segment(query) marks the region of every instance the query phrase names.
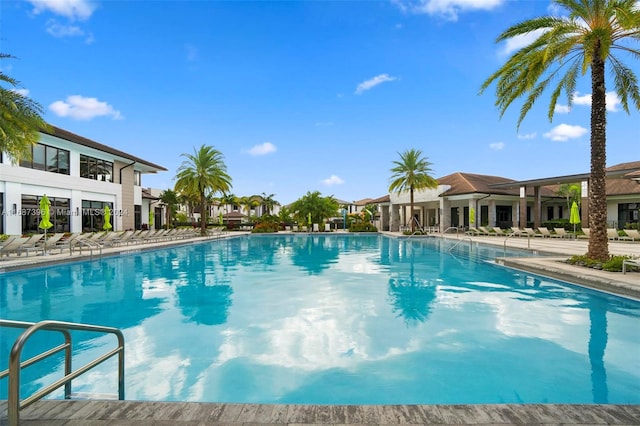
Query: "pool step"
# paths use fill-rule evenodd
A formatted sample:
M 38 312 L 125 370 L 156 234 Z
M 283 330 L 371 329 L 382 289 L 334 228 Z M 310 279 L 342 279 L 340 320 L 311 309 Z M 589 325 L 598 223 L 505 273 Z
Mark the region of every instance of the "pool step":
M 118 400 L 118 394 L 104 393 L 99 393 L 77 392 L 72 392 L 69 399 L 74 400 Z

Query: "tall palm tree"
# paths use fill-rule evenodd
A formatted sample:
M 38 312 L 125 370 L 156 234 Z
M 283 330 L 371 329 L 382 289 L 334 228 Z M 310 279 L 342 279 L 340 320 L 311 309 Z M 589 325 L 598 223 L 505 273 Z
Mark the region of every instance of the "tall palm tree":
M 568 17 L 547 16 L 530 19 L 512 26 L 498 36 L 497 43 L 515 37 L 540 32 L 536 40 L 513 54 L 502 67 L 488 78 L 481 87 L 481 94 L 491 83 L 496 82 L 496 103 L 502 116 L 515 99 L 526 97 L 518 121 L 518 127 L 541 93 L 555 80 L 548 111 L 548 118 L 552 120 L 557 100 L 561 94 L 565 93 L 571 107 L 577 78 L 591 71 L 592 98 L 591 115 L 591 155 L 589 195 L 589 224 L 591 231 L 587 257 L 598 260 L 606 260 L 609 256 L 608 251 L 606 193 L 606 105 L 605 64 L 613 76 L 613 85 L 623 108 L 628 114 L 630 101 L 640 110 L 640 92 L 635 74 L 614 53 L 622 53 L 636 59 L 640 59 L 640 50 L 631 45 L 640 41 L 640 9 L 636 0 L 554 0 L 555 4 L 569 12 Z
M 31 147 L 39 141 L 39 131 L 48 129 L 48 125 L 41 116 L 43 109 L 39 104 L 18 91 L 19 82 L 3 73 L 0 66 L 0 83 L 8 85 L 9 89 L 0 85 L 0 152 L 5 152 L 9 154 L 14 164 L 23 158 L 31 158 Z M 0 61 L 14 57 L 7 54 L 0 53 Z
M 279 204 L 274 198 L 275 194 L 271 194 L 267 195 L 263 191 L 262 196 L 262 204 L 264 207 L 264 213 L 270 215 L 275 205 L 279 205 Z
M 390 170 L 392 173 L 389 191 L 394 192 L 401 193 L 407 190 L 410 192 L 411 231 L 414 232 L 414 191 L 423 189 L 436 188 L 438 184 L 437 180 L 430 175 L 431 170 L 430 168 L 431 164 L 426 158 L 422 158 L 422 154 L 421 150 L 411 149 L 399 154 L 400 160 L 393 161 L 394 167 Z
M 208 194 L 218 192 L 225 193 L 229 191 L 231 187 L 231 178 L 227 173 L 227 169 L 223 159 L 222 153 L 211 146 L 202 145 L 198 150 L 194 149 L 194 154 L 181 154 L 181 156 L 186 158 L 177 170 L 176 178 L 175 191 L 187 194 L 197 195 L 200 203 L 201 219 L 201 235 L 206 235 L 207 218 L 206 215 L 206 202 Z
M 227 213 L 227 217 L 229 215 L 231 207 L 236 204 L 238 203 L 238 197 L 235 195 L 230 193 L 228 194 L 222 194 L 224 195 L 220 197 L 220 202 L 226 206 Z

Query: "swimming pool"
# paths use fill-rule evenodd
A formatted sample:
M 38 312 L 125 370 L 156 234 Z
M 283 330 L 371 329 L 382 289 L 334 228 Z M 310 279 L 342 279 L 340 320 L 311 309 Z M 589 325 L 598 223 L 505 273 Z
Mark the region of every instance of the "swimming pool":
M 29 321 L 52 319 L 121 327 L 126 337 L 126 398 L 132 400 L 330 404 L 573 403 L 640 403 L 640 302 L 584 289 L 489 263 L 484 260 L 502 254 L 502 249 L 466 245 L 436 238 L 400 239 L 376 235 L 255 235 L 32 270 L 0 274 L 2 318 Z M 116 387 L 115 363 L 110 361 L 73 382 L 74 392 L 115 393 Z M 49 383 L 60 377 L 61 363 L 52 360 L 25 370 L 23 391 L 32 391 L 37 383 Z M 112 344 L 111 337 L 92 339 L 87 336 L 76 345 L 80 355 L 74 362 L 80 366 Z M 6 369 L 8 352 L 18 332 L 4 330 L 0 340 L 0 363 Z M 37 346 L 58 339 L 54 334 L 37 338 L 24 356 Z M 6 381 L 1 381 L 0 398 L 6 398 Z

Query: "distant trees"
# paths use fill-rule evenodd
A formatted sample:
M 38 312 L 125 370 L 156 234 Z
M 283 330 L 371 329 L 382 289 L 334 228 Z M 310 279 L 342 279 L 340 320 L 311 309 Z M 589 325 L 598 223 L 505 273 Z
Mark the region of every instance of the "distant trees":
M 323 197 L 319 191 L 308 191 L 306 195 L 295 201 L 291 204 L 290 209 L 293 213 L 294 217 L 298 223 L 308 224 L 309 220 L 309 214 L 311 218 L 311 223 L 321 223 L 325 220 L 338 215 L 339 204 L 333 196 Z
M 176 192 L 170 189 L 167 189 L 161 193 L 159 198 L 162 203 L 166 206 L 166 220 L 167 228 L 171 228 L 173 223 L 173 219 L 176 212 L 179 202 L 179 198 Z

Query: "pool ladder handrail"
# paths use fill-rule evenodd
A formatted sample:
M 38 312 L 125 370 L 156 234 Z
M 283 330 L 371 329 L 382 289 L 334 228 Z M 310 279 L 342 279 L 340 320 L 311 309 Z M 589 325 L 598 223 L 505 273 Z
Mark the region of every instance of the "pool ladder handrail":
M 454 230 L 456 231 L 456 235 L 459 236 L 459 231 L 458 227 L 452 226 L 451 226 L 447 228 L 442 232 L 442 234 L 446 234 L 448 230 Z
M 469 241 L 470 252 L 471 251 L 473 251 L 473 241 L 470 237 L 466 237 L 464 238 L 459 240 L 449 248 L 448 252 L 451 253 L 452 250 L 463 242 L 467 240 Z
M 520 236 L 517 232 L 512 232 L 508 234 L 504 240 L 503 247 L 503 257 L 506 257 L 507 242 L 509 238 L 516 236 Z M 527 234 L 527 248 L 530 249 L 530 247 L 531 235 Z
M 20 411 L 64 385 L 64 399 L 72 399 L 71 381 L 112 357 L 118 354 L 118 400 L 124 400 L 124 357 L 125 345 L 123 332 L 116 328 L 86 324 L 46 320 L 37 323 L 7 320 L 0 320 L 0 327 L 22 328 L 26 329 L 16 340 L 11 350 L 9 360 L 9 368 L 0 372 L 0 379 L 9 376 L 7 413 L 9 426 L 18 426 L 20 422 Z M 21 401 L 20 400 L 20 374 L 22 369 L 61 351 L 65 351 L 65 372 L 63 377 Z M 70 331 L 83 331 L 113 334 L 117 337 L 117 347 L 113 349 L 74 371 L 72 371 L 72 340 Z M 64 336 L 65 342 L 57 346 L 47 350 L 23 362 L 20 362 L 21 353 L 25 344 L 32 335 L 41 330 L 58 331 Z

